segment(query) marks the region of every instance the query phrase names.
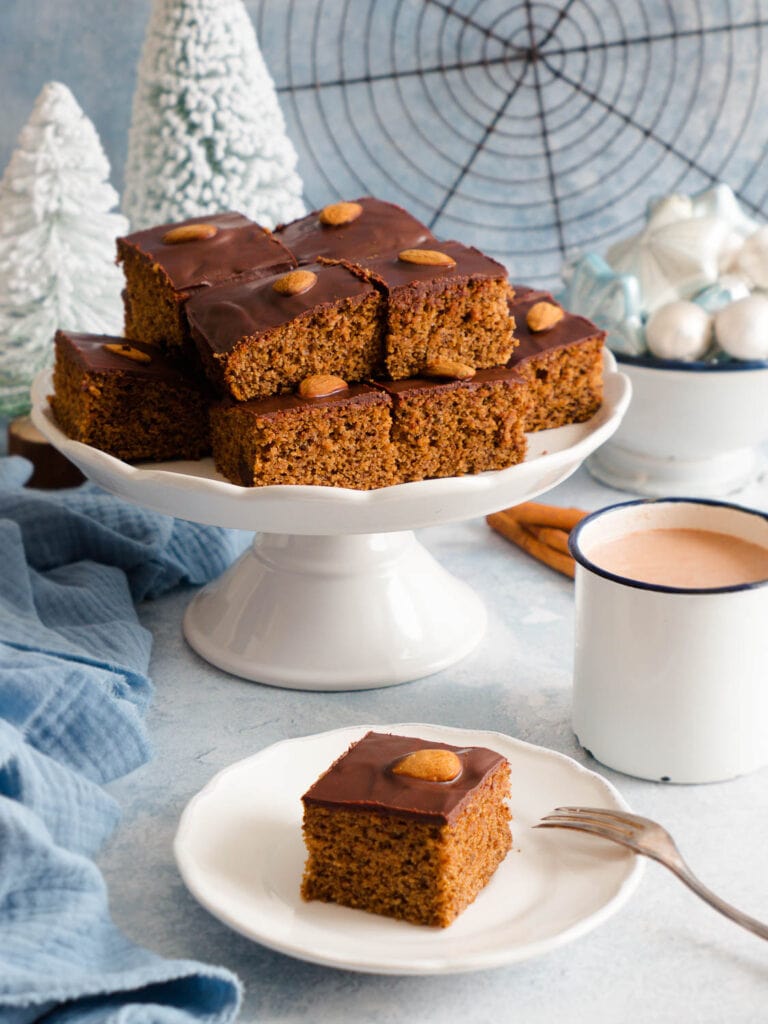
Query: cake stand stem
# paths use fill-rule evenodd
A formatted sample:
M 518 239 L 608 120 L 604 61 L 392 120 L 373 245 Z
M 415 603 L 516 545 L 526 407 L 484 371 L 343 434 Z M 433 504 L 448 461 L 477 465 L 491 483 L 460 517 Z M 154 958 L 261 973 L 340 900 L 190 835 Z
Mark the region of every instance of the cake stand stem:
M 487 617 L 481 601 L 468 586 L 445 571 L 409 530 L 405 532 L 333 536 L 257 535 L 252 547 L 221 577 L 204 588 L 188 606 L 183 628 L 189 644 L 206 660 L 232 674 L 254 681 L 301 690 L 354 690 L 399 684 L 439 671 L 464 657 L 482 639 Z

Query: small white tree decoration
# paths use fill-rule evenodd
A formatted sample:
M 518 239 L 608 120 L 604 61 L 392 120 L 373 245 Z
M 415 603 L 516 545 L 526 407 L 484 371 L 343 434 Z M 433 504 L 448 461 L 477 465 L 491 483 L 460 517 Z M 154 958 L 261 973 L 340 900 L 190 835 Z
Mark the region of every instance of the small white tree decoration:
M 273 83 L 242 0 L 154 0 L 141 57 L 132 114 L 123 208 L 135 230 L 160 222 L 168 222 L 225 209 L 237 210 L 268 228 L 303 214 L 302 183 L 296 171 L 297 154 L 288 138 Z
M 96 131 L 67 87 L 54 81 L 42 89 L 0 183 L 0 415 L 13 415 L 29 408 L 29 385 L 36 372 L 53 361 L 53 336 L 57 328 L 96 333 L 119 333 L 122 321 L 122 276 L 115 265 L 115 237 L 126 232 L 128 224 L 122 215 L 110 212 L 120 198 L 109 182 L 110 167 Z

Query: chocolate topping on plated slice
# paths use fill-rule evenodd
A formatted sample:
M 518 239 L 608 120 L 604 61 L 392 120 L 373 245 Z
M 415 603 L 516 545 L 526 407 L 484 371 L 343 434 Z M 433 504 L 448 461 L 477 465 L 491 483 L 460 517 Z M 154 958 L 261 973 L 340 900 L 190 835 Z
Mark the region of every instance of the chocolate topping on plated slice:
M 118 259 L 124 259 L 128 252 L 136 252 L 158 266 L 176 291 L 194 289 L 240 278 L 271 274 L 297 266 L 293 257 L 271 233 L 237 212 L 224 212 L 201 217 L 192 218 L 179 224 L 164 224 L 134 233 L 118 240 Z
M 370 197 L 364 197 L 350 202 L 332 204 L 307 216 L 277 228 L 275 235 L 295 256 L 300 264 L 313 263 L 320 257 L 335 259 L 352 259 L 421 246 L 433 248 L 437 242 L 427 227 L 399 206 Z
M 441 823 L 452 823 L 488 776 L 504 759 L 500 754 L 483 747 L 462 748 L 436 741 L 369 732 L 334 763 L 303 796 L 303 804 L 357 810 L 372 810 L 383 814 Z M 461 763 L 461 770 L 451 781 L 435 781 L 393 771 L 409 754 L 426 749 L 454 752 Z

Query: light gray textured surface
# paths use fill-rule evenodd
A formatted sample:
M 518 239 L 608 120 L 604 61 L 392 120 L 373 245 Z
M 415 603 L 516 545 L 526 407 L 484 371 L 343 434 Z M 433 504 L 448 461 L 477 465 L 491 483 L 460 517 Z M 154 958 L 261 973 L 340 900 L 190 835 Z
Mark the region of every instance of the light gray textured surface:
M 725 784 L 677 787 L 643 782 L 606 770 L 579 750 L 569 726 L 573 612 L 572 583 L 526 557 L 478 521 L 420 531 L 420 538 L 444 566 L 474 587 L 488 604 L 489 626 L 485 642 L 463 662 L 435 676 L 398 687 L 355 693 L 320 694 L 289 691 L 239 681 L 205 664 L 190 651 L 181 636 L 181 617 L 192 592 L 182 591 L 141 607 L 141 619 L 156 637 L 151 669 L 157 692 L 148 722 L 156 753 L 155 761 L 109 788 L 125 807 L 125 819 L 100 861 L 108 882 L 114 917 L 131 937 L 167 956 L 189 956 L 224 964 L 237 972 L 247 987 L 242 1022 L 409 1022 L 497 1021 L 659 1024 L 751 1024 L 765 1019 L 768 979 L 765 945 L 712 911 L 658 865 L 649 864 L 638 891 L 624 910 L 590 935 L 540 959 L 495 971 L 436 978 L 377 977 L 319 967 L 276 954 L 231 932 L 202 909 L 185 890 L 174 865 L 171 846 L 177 821 L 186 802 L 220 769 L 278 740 L 353 724 L 422 721 L 499 731 L 570 755 L 613 781 L 634 809 L 666 823 L 702 878 L 725 899 L 768 920 L 765 860 L 768 832 L 765 797 L 768 769 Z M 629 497 L 601 487 L 582 470 L 545 499 L 560 504 L 596 508 Z M 737 498 L 768 511 L 768 485 L 763 481 Z
M 574 0 L 510 2 L 495 0 L 245 0 L 276 84 L 311 206 L 368 192 L 403 204 L 431 223 L 440 237 L 458 237 L 504 259 L 518 280 L 555 284 L 564 253 L 591 248 L 604 252 L 611 241 L 638 228 L 649 197 L 674 189 L 694 193 L 720 178 L 733 186 L 753 213 L 768 215 L 768 131 L 761 100 L 768 86 L 768 0 Z M 44 81 L 57 78 L 68 84 L 99 131 L 113 167 L 113 182 L 121 190 L 136 66 L 150 2 L 84 0 L 4 0 L 0 7 L 0 167 L 5 166 L 16 138 Z

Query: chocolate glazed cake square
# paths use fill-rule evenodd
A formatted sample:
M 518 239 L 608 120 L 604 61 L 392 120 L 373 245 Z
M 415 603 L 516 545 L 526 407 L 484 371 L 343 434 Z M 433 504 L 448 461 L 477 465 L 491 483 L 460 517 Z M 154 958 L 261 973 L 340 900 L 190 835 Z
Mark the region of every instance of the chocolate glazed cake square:
M 68 436 L 125 460 L 197 459 L 211 452 L 206 389 L 185 364 L 166 355 L 153 346 L 116 337 L 58 331 L 56 337 L 56 355 L 53 375 L 55 392 L 50 401 L 57 421 Z
M 388 375 L 395 380 L 417 376 L 431 362 L 445 360 L 458 361 L 475 369 L 505 365 L 515 347 L 514 320 L 510 315 L 507 303 L 510 292 L 506 269 L 477 250 L 455 241 L 435 242 L 428 248 L 397 250 L 383 256 L 344 261 L 381 289 L 386 301 L 386 322 L 384 360 Z
M 301 889 L 303 898 L 322 900 L 420 924 L 446 927 L 468 906 L 487 883 L 511 847 L 508 762 L 502 755 L 483 747 L 458 747 L 435 741 L 370 732 L 346 751 L 304 794 L 304 837 L 308 855 Z
M 603 390 L 602 371 L 602 353 L 606 334 L 587 319 L 562 310 L 562 317 L 549 329 L 536 331 L 528 324 L 530 311 L 540 302 L 560 308 L 550 294 L 526 288 L 515 288 L 515 298 L 509 301 L 510 314 L 514 316 L 519 343 L 507 364 L 522 376 L 528 384 L 532 399 L 525 426 L 526 431 L 536 431 L 586 421 L 601 407 Z
M 371 197 L 364 197 L 354 200 L 332 204 L 276 229 L 275 235 L 293 254 L 301 265 L 316 262 L 320 257 L 334 259 L 352 259 L 423 246 L 431 247 L 435 240 L 428 228 L 400 206 Z
M 126 336 L 173 350 L 187 349 L 191 345 L 183 308 L 187 300 L 199 291 L 230 281 L 275 274 L 296 267 L 296 260 L 271 233 L 237 212 L 225 212 L 189 219 L 181 223 L 160 225 L 117 239 L 117 261 L 123 264 L 127 287 L 124 294 Z
M 398 474 L 402 481 L 461 475 L 505 468 L 524 461 L 527 445 L 524 431 L 531 405 L 530 391 L 522 376 L 509 368 L 478 370 L 466 380 L 418 377 L 405 380 L 375 382 L 376 386 L 385 391 L 392 400 L 392 440 L 396 451 Z
M 390 439 L 390 401 L 381 391 L 363 384 L 345 386 L 339 379 L 340 390 L 321 397 L 305 398 L 298 393 L 238 403 L 230 399 L 212 404 L 210 412 L 213 450 L 216 467 L 231 481 L 248 487 L 279 484 L 322 485 L 367 490 L 396 483 L 394 448 Z
M 346 381 L 360 381 L 374 375 L 380 364 L 383 320 L 382 298 L 374 287 L 340 265 L 322 266 L 315 264 L 284 274 L 222 286 L 199 293 L 190 300 L 186 309 L 193 337 L 207 375 L 220 392 L 241 401 L 292 391 L 304 377 L 319 373 L 337 375 Z

